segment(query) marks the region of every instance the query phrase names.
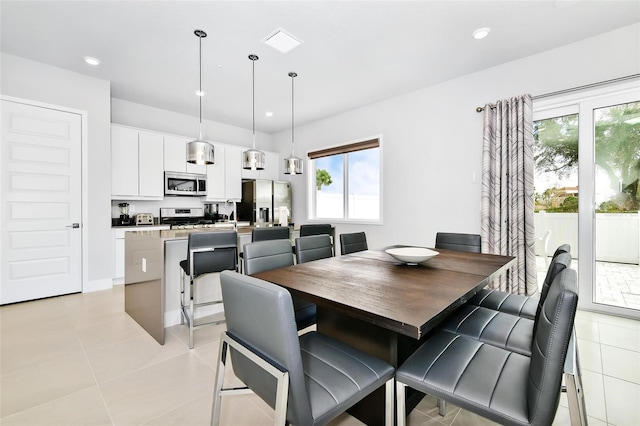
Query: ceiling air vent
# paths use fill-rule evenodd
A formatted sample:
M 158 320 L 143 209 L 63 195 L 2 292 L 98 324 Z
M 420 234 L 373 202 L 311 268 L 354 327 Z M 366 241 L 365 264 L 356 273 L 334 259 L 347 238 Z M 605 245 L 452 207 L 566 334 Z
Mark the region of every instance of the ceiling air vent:
M 302 43 L 299 39 L 289 34 L 281 28 L 278 28 L 261 41 L 282 53 L 286 53 L 288 52 Z

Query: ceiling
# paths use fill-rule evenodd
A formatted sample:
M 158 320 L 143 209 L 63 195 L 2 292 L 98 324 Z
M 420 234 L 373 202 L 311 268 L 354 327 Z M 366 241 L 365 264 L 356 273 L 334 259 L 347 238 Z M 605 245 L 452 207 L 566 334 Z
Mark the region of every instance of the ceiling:
M 541 1 L 212 1 L 15 1 L 1 0 L 1 51 L 110 81 L 112 97 L 191 115 L 198 116 L 198 41 L 193 29 L 204 29 L 209 36 L 202 41 L 203 60 L 203 118 L 248 128 L 252 128 L 252 90 L 250 53 L 256 53 L 260 58 L 255 65 L 256 91 L 256 130 L 273 133 L 291 128 L 291 70 L 298 73 L 295 83 L 295 124 L 300 125 L 404 93 L 596 35 L 640 21 L 640 1 Z M 284 55 L 261 41 L 278 28 L 282 28 L 304 43 Z M 474 40 L 470 34 L 479 27 L 491 27 L 491 33 L 483 40 Z M 93 56 L 102 60 L 98 67 L 86 65 L 83 56 Z M 265 117 L 265 111 L 273 111 L 273 117 Z

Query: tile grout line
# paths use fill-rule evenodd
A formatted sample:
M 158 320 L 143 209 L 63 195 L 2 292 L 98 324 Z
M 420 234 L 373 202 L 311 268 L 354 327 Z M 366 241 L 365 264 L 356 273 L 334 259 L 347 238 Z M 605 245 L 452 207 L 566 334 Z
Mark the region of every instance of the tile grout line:
M 101 386 L 98 382 L 94 369 L 93 365 L 92 365 L 88 356 L 87 350 L 85 346 L 80 337 L 79 330 L 74 326 L 74 330 L 79 341 L 83 352 L 84 357 L 88 365 L 94 380 L 95 385 L 101 400 L 103 404 L 108 416 L 112 426 L 115 426 L 115 422 L 111 411 L 104 397 Z
M 607 404 L 607 398 L 605 386 L 604 381 L 604 364 L 602 352 L 602 343 L 601 340 L 598 344 L 598 350 L 600 355 L 601 373 L 600 373 L 603 392 L 604 400 L 605 419 L 603 420 L 608 424 L 609 424 Z M 600 325 L 597 321 L 598 336 L 600 341 Z

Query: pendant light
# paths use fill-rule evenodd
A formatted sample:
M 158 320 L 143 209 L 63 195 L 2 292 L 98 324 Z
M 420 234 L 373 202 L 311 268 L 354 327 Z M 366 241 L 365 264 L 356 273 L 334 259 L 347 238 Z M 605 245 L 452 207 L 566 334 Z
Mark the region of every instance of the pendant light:
M 203 165 L 210 164 L 214 164 L 214 149 L 213 145 L 203 139 L 202 132 L 202 98 L 205 94 L 202 90 L 202 53 L 201 46 L 202 38 L 207 36 L 206 32 L 202 30 L 197 29 L 193 32 L 199 38 L 199 89 L 196 93 L 199 98 L 199 134 L 198 139 L 191 141 L 187 143 L 187 162 L 189 163 Z
M 243 168 L 249 170 L 263 170 L 265 166 L 265 154 L 257 149 L 256 151 L 255 142 L 255 62 L 259 59 L 257 55 L 252 54 L 247 57 L 252 61 L 252 79 L 253 83 L 252 90 L 252 102 L 253 106 L 252 127 L 252 149 L 243 152 Z
M 291 109 L 291 155 L 284 159 L 285 163 L 284 173 L 294 175 L 303 173 L 303 163 L 302 159 L 294 156 L 294 78 L 297 77 L 297 73 L 291 72 L 288 74 L 291 79 L 291 92 L 292 96 Z

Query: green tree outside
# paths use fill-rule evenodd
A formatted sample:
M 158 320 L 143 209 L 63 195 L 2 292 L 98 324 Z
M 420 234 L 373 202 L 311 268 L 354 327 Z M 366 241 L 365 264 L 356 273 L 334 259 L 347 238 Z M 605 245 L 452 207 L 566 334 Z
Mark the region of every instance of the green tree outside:
M 332 180 L 330 175 L 328 171 L 323 169 L 316 169 L 316 186 L 318 191 L 320 191 L 322 186 L 328 186 L 332 184 Z
M 618 194 L 598 206 L 598 211 L 616 212 L 640 210 L 640 102 L 634 102 L 597 110 L 595 121 L 595 165 L 609 175 L 611 189 Z M 536 170 L 553 173 L 560 177 L 566 177 L 578 168 L 578 114 L 540 120 L 534 123 L 534 158 Z M 536 203 L 541 209 L 550 202 L 548 189 L 541 193 L 536 193 Z M 571 202 L 567 205 L 559 206 L 557 211 L 570 211 Z M 553 211 L 553 208 L 544 208 L 548 211 Z

